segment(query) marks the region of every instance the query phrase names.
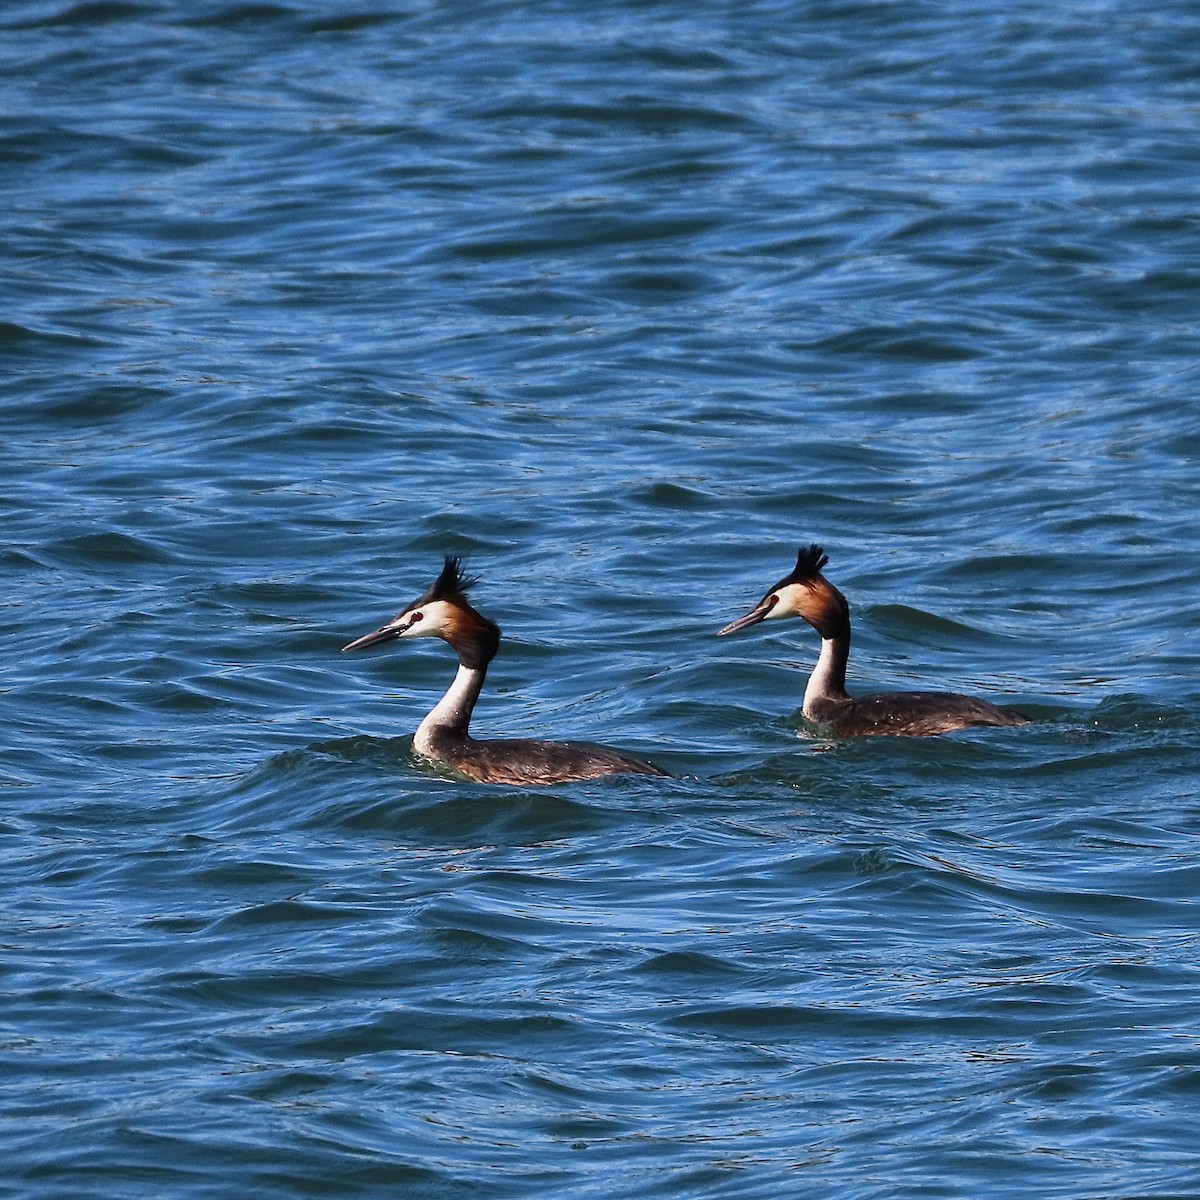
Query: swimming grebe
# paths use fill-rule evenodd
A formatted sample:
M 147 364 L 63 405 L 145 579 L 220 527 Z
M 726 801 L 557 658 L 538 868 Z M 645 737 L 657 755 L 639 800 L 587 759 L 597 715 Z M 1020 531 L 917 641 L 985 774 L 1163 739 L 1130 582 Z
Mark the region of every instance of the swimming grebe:
M 1016 726 L 1029 723 L 1026 717 L 981 699 L 952 693 L 922 692 L 881 693 L 852 699 L 844 688 L 851 636 L 849 605 L 842 593 L 820 574 L 829 557 L 815 544 L 800 550 L 794 570 L 766 593 L 755 608 L 720 631 L 721 635 L 734 633 L 769 619 L 801 616 L 822 636 L 822 648 L 804 694 L 803 715 L 837 736 L 884 735 L 927 736 L 941 734 L 969 726 Z
M 469 723 L 489 666 L 499 647 L 501 629 L 469 604 L 466 593 L 478 580 L 465 578 L 458 558 L 447 556 L 441 573 L 430 589 L 383 627 L 344 646 L 343 651 L 356 650 L 398 638 L 438 636 L 459 653 L 459 669 L 447 693 L 419 725 L 414 738 L 415 752 L 480 782 L 515 785 L 546 785 L 625 773 L 664 776 L 669 774 L 655 765 L 601 746 L 527 739 L 477 740 L 468 734 Z

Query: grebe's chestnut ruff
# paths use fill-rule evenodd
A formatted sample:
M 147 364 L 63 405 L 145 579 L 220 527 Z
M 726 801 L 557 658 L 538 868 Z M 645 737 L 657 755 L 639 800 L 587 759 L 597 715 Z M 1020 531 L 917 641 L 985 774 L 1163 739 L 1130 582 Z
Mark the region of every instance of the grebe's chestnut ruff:
M 448 643 L 459 655 L 459 670 L 446 694 L 420 724 L 413 739 L 416 753 L 480 782 L 513 785 L 547 785 L 617 774 L 668 775 L 654 764 L 599 746 L 528 739 L 478 740 L 468 734 L 469 723 L 489 666 L 500 644 L 500 628 L 469 605 L 466 592 L 479 580 L 465 578 L 458 557 L 446 557 L 443 569 L 431 588 L 383 627 L 344 646 L 346 652 L 401 638 L 436 636 Z
M 769 619 L 802 616 L 822 637 L 821 652 L 804 694 L 803 715 L 835 736 L 892 735 L 926 736 L 946 733 L 969 726 L 1017 726 L 1029 723 L 1026 717 L 978 698 L 952 693 L 926 692 L 881 693 L 857 698 L 849 696 L 844 688 L 851 637 L 849 605 L 842 593 L 820 574 L 829 557 L 816 544 L 800 551 L 794 570 L 768 591 L 751 611 L 722 629 L 720 635 L 732 634 Z

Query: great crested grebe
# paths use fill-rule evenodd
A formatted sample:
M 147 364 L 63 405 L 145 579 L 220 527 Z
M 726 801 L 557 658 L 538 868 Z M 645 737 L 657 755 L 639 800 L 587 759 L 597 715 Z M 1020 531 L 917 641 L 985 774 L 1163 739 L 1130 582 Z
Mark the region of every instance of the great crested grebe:
M 478 580 L 464 577 L 459 558 L 446 556 L 442 571 L 430 589 L 385 625 L 343 647 L 343 653 L 399 638 L 439 636 L 459 654 L 459 670 L 445 695 L 420 724 L 413 739 L 416 753 L 480 782 L 513 785 L 546 785 L 618 774 L 669 775 L 655 765 L 601 746 L 528 739 L 476 740 L 467 730 L 489 666 L 499 647 L 500 627 L 471 607 L 466 593 Z
M 820 574 L 829 557 L 815 544 L 800 550 L 794 570 L 768 591 L 755 608 L 720 631 L 721 635 L 738 632 L 765 620 L 796 616 L 804 618 L 822 637 L 822 648 L 804 694 L 803 715 L 837 736 L 888 735 L 928 736 L 946 733 L 969 726 L 1017 726 L 1029 723 L 1027 717 L 984 700 L 954 693 L 924 692 L 882 693 L 855 698 L 846 694 L 845 680 L 851 637 L 849 606 L 843 594 Z

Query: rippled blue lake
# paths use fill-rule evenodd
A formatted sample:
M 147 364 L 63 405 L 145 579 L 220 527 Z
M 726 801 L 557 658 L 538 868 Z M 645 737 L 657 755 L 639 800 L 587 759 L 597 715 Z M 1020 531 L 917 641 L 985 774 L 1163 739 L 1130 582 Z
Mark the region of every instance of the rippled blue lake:
M 0 737 L 0 1132 L 8 1195 L 43 1198 L 182 1197 L 1197 1197 L 1200 1033 L 1200 408 L 1200 9 L 1145 1 L 667 4 L 13 0 L 0 10 L 0 415 L 5 615 Z M 450 553 L 483 578 L 471 596 L 505 631 L 473 731 L 602 741 L 660 762 L 674 774 L 524 790 L 463 782 L 413 756 L 411 734 L 453 676 L 454 655 L 436 640 L 338 653 L 424 591 Z M 854 608 L 853 691 L 948 687 L 1021 708 L 1034 724 L 930 739 L 828 740 L 799 713 L 818 636 L 798 620 L 717 639 L 816 540 Z

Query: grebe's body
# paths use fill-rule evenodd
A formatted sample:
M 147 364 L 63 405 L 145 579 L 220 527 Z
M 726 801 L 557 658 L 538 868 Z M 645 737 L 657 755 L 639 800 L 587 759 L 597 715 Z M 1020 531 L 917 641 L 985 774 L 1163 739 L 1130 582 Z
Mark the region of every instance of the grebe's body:
M 466 592 L 477 580 L 464 578 L 459 559 L 447 557 L 441 575 L 427 592 L 383 627 L 343 647 L 346 652 L 402 637 L 439 636 L 459 654 L 459 669 L 447 692 L 419 726 L 414 737 L 415 752 L 480 782 L 513 785 L 547 785 L 625 773 L 664 776 L 668 773 L 650 763 L 601 746 L 530 739 L 479 740 L 469 736 L 469 721 L 482 689 L 488 666 L 497 652 L 500 640 L 500 627 L 471 607 Z
M 820 574 L 828 559 L 820 546 L 814 545 L 800 551 L 795 569 L 766 593 L 755 608 L 720 631 L 721 635 L 734 633 L 768 619 L 799 616 L 813 626 L 822 637 L 821 653 L 805 690 L 803 712 L 806 718 L 837 736 L 892 735 L 924 736 L 942 734 L 970 726 L 1019 726 L 1029 722 L 1024 716 L 981 699 L 953 693 L 929 692 L 882 693 L 856 698 L 846 693 L 845 682 L 851 635 L 849 605 L 842 593 Z

